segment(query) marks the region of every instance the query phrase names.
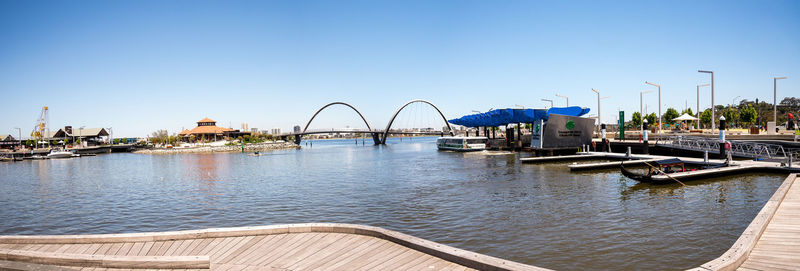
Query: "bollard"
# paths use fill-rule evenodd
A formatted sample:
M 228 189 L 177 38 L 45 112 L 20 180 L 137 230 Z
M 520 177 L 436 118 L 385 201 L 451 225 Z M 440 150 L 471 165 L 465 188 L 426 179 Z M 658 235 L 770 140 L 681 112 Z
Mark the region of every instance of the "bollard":
M 649 154 L 648 132 L 648 122 L 645 118 L 643 121 L 643 129 L 642 133 L 643 141 L 643 153 L 645 154 Z
M 630 158 L 631 154 L 631 147 L 629 146 L 628 145 L 625 157 L 628 158 Z
M 719 151 L 720 157 L 725 157 L 725 135 L 726 123 L 725 118 L 726 117 L 722 116 L 719 119 L 719 147 Z
M 601 140 L 602 144 L 601 151 L 606 152 L 607 148 L 606 143 L 606 126 L 605 124 L 601 124 Z
M 703 159 L 704 163 L 708 164 L 706 163 L 710 162 L 708 160 L 708 151 L 706 151 L 708 150 L 704 151 L 704 161 Z

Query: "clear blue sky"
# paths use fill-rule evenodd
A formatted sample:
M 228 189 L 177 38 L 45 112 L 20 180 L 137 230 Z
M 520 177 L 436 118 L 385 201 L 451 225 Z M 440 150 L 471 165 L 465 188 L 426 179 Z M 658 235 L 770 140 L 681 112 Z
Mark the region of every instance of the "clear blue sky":
M 735 97 L 772 101 L 772 77 L 787 75 L 790 79 L 779 81 L 779 97 L 800 95 L 800 1 L 452 1 L 13 1 L 1 0 L 0 7 L 0 92 L 2 97 L 0 133 L 17 134 L 13 127 L 23 127 L 23 134 L 30 133 L 42 106 L 49 105 L 51 126 L 114 127 L 115 136 L 143 136 L 159 128 L 177 132 L 206 116 L 219 121 L 221 126 L 238 126 L 241 121 L 262 129 L 279 127 L 285 130 L 306 122 L 316 109 L 330 101 L 347 101 L 358 107 L 374 126 L 382 127 L 400 104 L 417 97 L 435 102 L 450 119 L 479 110 L 519 106 L 544 107 L 543 98 L 556 100 L 556 106 L 565 104 L 555 93 L 570 96 L 570 104 L 590 107 L 596 114 L 596 95 L 589 89 L 594 87 L 610 98 L 603 101 L 603 120 L 613 122 L 618 108 L 629 114 L 639 109 L 639 91 L 653 89 L 645 80 L 662 84 L 662 104 L 682 109 L 686 102 L 694 108 L 697 84 L 711 81 L 708 75 L 697 73 L 698 68 L 716 71 L 716 104 L 730 104 Z M 355 115 L 340 108 L 328 113 L 314 128 L 360 126 Z M 657 111 L 657 94 L 645 95 L 650 113 Z M 700 107 L 710 107 L 710 89 L 704 89 Z

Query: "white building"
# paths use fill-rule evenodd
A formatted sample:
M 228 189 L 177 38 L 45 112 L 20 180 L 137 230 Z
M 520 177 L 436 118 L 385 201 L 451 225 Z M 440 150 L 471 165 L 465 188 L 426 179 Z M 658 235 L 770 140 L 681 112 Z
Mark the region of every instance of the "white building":
M 274 135 L 278 135 L 281 134 L 281 129 L 279 128 L 273 128 L 272 127 L 271 132 L 270 134 Z

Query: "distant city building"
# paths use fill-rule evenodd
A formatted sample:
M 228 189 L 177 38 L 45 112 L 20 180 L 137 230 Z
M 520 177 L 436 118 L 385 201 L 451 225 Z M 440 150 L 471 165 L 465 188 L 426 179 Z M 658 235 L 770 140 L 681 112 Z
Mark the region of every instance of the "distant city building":
M 258 132 L 258 128 L 250 128 L 251 133 L 253 134 L 257 134 Z
M 246 131 L 250 130 L 249 127 L 248 123 L 244 122 L 241 125 L 241 129 L 242 131 Z
M 274 135 L 279 135 L 281 133 L 281 129 L 279 128 L 272 128 L 271 130 L 271 134 Z
M 301 127 L 299 125 L 295 125 L 293 128 L 294 133 L 300 133 L 301 131 Z

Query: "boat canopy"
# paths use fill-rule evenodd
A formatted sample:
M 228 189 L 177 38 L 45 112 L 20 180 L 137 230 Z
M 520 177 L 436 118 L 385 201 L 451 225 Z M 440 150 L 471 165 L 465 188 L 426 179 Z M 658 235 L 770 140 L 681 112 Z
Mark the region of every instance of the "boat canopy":
M 540 120 L 547 121 L 550 114 L 554 114 L 572 116 L 581 116 L 586 114 L 591 110 L 588 108 L 583 108 L 575 105 L 571 107 L 555 107 L 547 109 L 496 109 L 483 113 L 468 115 L 447 121 L 453 124 L 469 127 L 491 127 L 502 126 L 514 123 L 534 123 Z
M 685 163 L 681 160 L 677 158 L 669 158 L 671 159 L 667 159 L 656 161 L 655 162 L 655 163 L 661 166 L 670 166 L 681 165 Z

